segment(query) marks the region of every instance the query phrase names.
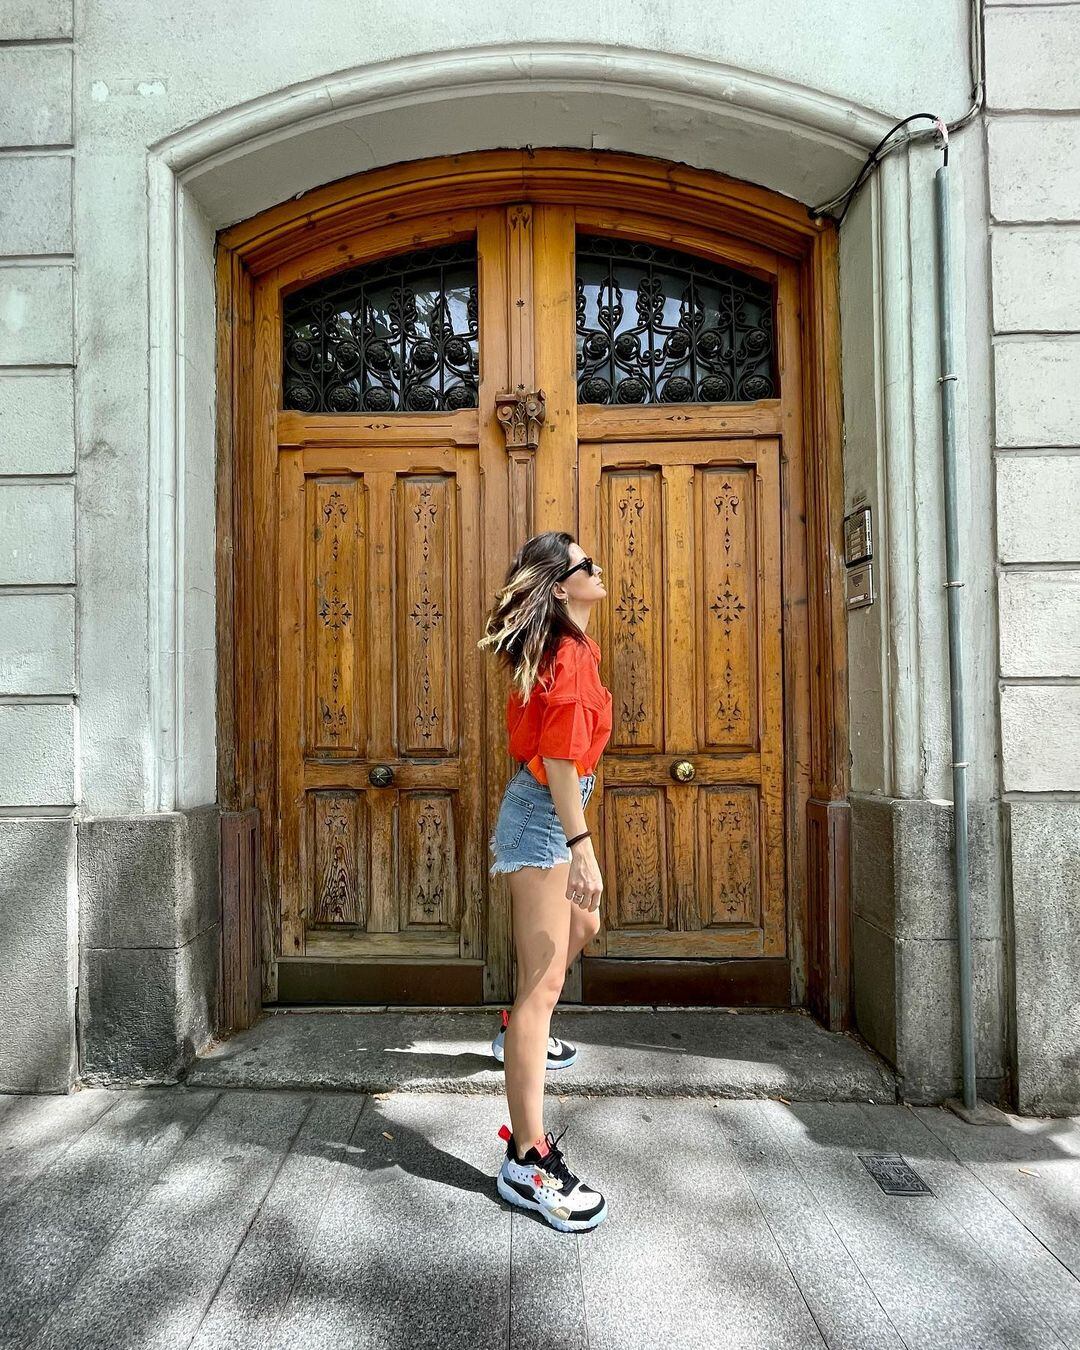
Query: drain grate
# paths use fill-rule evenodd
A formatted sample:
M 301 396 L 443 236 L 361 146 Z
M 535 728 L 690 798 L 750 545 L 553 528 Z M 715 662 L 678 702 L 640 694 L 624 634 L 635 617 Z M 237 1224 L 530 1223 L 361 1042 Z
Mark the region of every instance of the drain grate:
M 930 1189 L 909 1164 L 899 1153 L 880 1152 L 857 1155 L 884 1193 L 891 1195 L 912 1196 L 933 1194 Z

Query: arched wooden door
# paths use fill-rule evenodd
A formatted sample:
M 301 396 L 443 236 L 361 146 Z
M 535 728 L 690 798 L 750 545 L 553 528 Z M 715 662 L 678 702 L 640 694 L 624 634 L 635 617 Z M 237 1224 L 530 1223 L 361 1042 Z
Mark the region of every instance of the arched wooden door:
M 597 835 L 606 884 L 601 933 L 572 974 L 567 993 L 587 1001 L 787 1003 L 805 996 L 809 697 L 804 485 L 804 273 L 772 229 L 752 241 L 680 211 L 656 212 L 665 195 L 656 182 L 649 197 L 593 182 L 552 191 L 541 182 L 476 186 L 474 205 L 459 192 L 338 224 L 309 219 L 317 245 L 265 244 L 251 276 L 253 552 L 256 705 L 269 736 L 263 829 L 266 995 L 285 1001 L 457 1003 L 509 998 L 512 969 L 506 878 L 488 878 L 487 839 L 510 766 L 504 747 L 505 678 L 476 648 L 486 607 L 521 539 L 538 529 L 569 528 L 605 568 L 609 599 L 596 615 L 604 678 L 614 695 L 614 729 L 587 815 Z

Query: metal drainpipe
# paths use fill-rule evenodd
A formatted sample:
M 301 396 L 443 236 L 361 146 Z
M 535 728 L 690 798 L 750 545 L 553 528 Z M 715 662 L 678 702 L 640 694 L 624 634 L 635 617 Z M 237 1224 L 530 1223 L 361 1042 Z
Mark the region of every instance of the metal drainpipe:
M 953 860 L 958 946 L 960 1026 L 964 1108 L 970 1112 L 976 1105 L 975 1049 L 972 1004 L 972 964 L 965 729 L 964 716 L 964 680 L 960 596 L 963 583 L 960 579 L 956 478 L 955 374 L 954 357 L 947 128 L 939 121 L 938 129 L 944 161 L 935 174 L 935 216 L 937 239 L 937 270 L 943 472 L 944 478 L 945 536 L 953 774 Z

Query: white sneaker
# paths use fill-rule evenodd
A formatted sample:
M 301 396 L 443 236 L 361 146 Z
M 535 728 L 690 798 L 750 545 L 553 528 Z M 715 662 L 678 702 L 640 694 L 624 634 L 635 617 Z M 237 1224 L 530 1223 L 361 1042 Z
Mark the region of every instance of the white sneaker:
M 575 1062 L 578 1056 L 577 1046 L 549 1035 L 548 1041 L 546 1066 L 548 1070 L 568 1067 Z M 492 1053 L 500 1063 L 504 1062 L 504 1045 L 505 1033 L 509 1018 L 509 1011 L 503 1008 L 500 1012 L 501 1024 L 500 1029 L 491 1044 Z
M 535 1145 L 529 1148 L 519 1162 L 517 1157 L 512 1133 L 505 1123 L 497 1133 L 507 1144 L 506 1153 L 496 1180 L 499 1194 L 513 1205 L 538 1212 L 547 1223 L 561 1232 L 581 1232 L 595 1227 L 607 1217 L 606 1201 L 602 1194 L 584 1184 L 567 1166 L 557 1140 L 548 1131 L 545 1136 L 548 1150 L 541 1156 Z

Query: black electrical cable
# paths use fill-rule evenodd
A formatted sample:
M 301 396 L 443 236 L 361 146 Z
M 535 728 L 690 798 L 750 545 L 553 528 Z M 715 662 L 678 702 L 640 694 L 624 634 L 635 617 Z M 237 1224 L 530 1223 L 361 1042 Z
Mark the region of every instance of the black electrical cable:
M 890 146 L 889 142 L 896 133 L 914 121 L 929 120 L 936 129 L 940 124 L 939 119 L 932 113 L 918 113 L 907 116 L 892 127 L 868 155 L 855 179 L 843 197 L 817 207 L 808 208 L 810 216 L 815 219 L 828 216 L 839 226 L 842 222 L 855 195 L 873 171 L 879 160 L 897 146 Z M 844 203 L 839 215 L 832 214 L 827 208 L 836 205 L 840 199 Z M 912 137 L 905 137 L 905 142 Z
M 985 46 L 981 0 L 972 0 L 970 15 L 970 56 L 972 85 L 970 106 L 964 114 L 952 123 L 948 123 L 929 113 L 913 114 L 896 123 L 868 156 L 855 179 L 846 191 L 816 207 L 808 207 L 808 213 L 812 219 L 829 218 L 839 226 L 855 196 L 878 164 L 886 155 L 915 139 L 931 134 L 939 136 L 945 163 L 948 163 L 948 135 L 970 122 L 983 109 L 985 93 Z M 926 119 L 934 123 L 933 127 L 911 133 L 896 142 L 890 143 L 897 132 L 912 122 Z M 840 203 L 844 203 L 838 217 L 832 213 Z

